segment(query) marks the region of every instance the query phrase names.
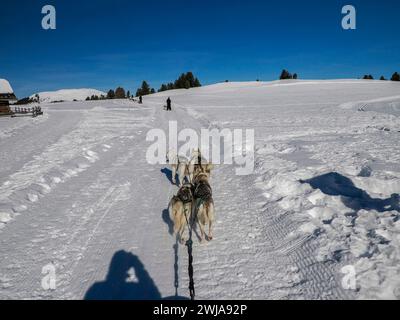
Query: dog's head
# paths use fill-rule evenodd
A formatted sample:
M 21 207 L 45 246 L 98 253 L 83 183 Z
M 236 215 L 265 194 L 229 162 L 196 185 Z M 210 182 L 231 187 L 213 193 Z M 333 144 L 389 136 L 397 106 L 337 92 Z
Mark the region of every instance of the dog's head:
M 212 163 L 208 163 L 204 165 L 203 164 L 204 171 L 208 176 L 209 177 L 211 173 L 211 172 L 214 168 L 214 165 Z
M 195 176 L 193 182 L 194 185 L 201 183 L 207 183 L 208 185 L 209 181 L 209 177 L 208 174 L 204 172 L 201 172 Z
M 205 174 L 209 180 L 211 174 L 211 170 L 214 168 L 213 164 L 210 163 L 206 163 L 201 165 L 195 166 L 194 177 L 196 177 L 201 174 Z
M 179 190 L 177 195 L 181 201 L 185 203 L 190 202 L 193 200 L 193 192 L 192 194 L 193 185 L 189 183 L 185 183 Z

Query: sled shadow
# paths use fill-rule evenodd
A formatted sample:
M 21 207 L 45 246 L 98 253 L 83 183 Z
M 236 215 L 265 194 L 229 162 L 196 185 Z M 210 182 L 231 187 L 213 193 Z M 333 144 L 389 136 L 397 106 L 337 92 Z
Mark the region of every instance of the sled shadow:
M 367 210 L 375 210 L 379 212 L 382 212 L 395 210 L 400 212 L 399 203 L 399 194 L 392 194 L 390 198 L 382 199 L 371 198 L 366 191 L 363 190 L 356 187 L 350 179 L 336 172 L 329 173 L 306 180 L 300 180 L 301 183 L 309 183 L 313 189 L 318 189 L 325 194 L 333 196 L 340 196 L 343 204 L 354 211 L 358 211 L 362 209 Z
M 174 184 L 172 180 L 172 172 L 171 170 L 167 168 L 163 168 L 162 170 L 161 168 L 161 173 L 165 174 L 165 175 L 172 185 L 173 184 Z

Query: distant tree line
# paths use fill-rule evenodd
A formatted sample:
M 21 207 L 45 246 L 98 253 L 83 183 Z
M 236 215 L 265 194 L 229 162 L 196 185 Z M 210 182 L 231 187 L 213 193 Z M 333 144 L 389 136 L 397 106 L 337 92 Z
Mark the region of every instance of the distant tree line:
M 397 72 L 395 72 L 390 79 L 392 81 L 400 81 L 400 74 Z M 364 75 L 363 78 L 365 80 L 373 80 L 374 78 L 373 76 L 369 74 L 370 75 Z M 383 80 L 388 80 L 383 76 L 382 76 L 378 79 Z
M 136 97 L 143 96 L 150 94 L 156 93 L 154 88 L 150 88 L 150 85 L 145 81 L 143 81 L 141 87 L 137 89 L 136 93 Z
M 95 100 L 117 99 L 119 99 L 132 98 L 130 91 L 128 89 L 127 93 L 123 87 L 119 87 L 115 89 L 116 90 L 111 89 L 108 91 L 106 95 L 102 95 L 98 96 L 99 95 L 93 95 L 89 97 L 86 98 L 86 101 Z
M 281 72 L 280 79 L 281 80 L 294 79 L 298 79 L 298 77 L 297 73 L 292 74 L 288 71 L 285 69 Z
M 162 84 L 158 92 L 161 92 L 169 90 L 178 89 L 186 89 L 198 87 L 202 86 L 198 78 L 194 76 L 192 72 L 189 71 L 189 72 L 181 74 L 178 79 L 177 78 L 174 82 L 170 82 L 166 84 Z

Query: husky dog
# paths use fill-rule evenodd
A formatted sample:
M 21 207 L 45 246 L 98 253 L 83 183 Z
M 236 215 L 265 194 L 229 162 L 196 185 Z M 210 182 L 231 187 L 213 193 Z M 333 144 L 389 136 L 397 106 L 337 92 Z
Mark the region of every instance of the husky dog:
M 182 244 L 187 240 L 183 236 L 183 234 L 188 222 L 191 223 L 192 215 L 192 205 L 193 201 L 192 190 L 192 184 L 185 183 L 179 190 L 176 196 L 171 199 L 168 209 L 170 218 L 174 225 L 174 233 Z
M 212 168 L 213 170 L 213 164 L 209 163 L 208 162 L 207 160 L 203 158 L 199 149 L 194 149 L 190 160 L 188 164 L 188 169 L 190 181 L 193 183 L 193 182 L 195 178 L 198 174 L 203 173 L 207 174 L 209 180 L 211 173 Z
M 172 150 L 171 150 L 167 153 L 166 158 L 166 162 L 170 164 L 172 169 L 172 180 L 173 184 L 176 184 L 176 174 L 178 174 L 179 183 L 179 187 L 182 187 L 184 182 L 185 178 L 189 181 L 189 176 L 188 161 L 186 157 L 180 156 L 178 156 L 176 152 Z
M 193 191 L 194 205 L 193 203 L 194 216 L 199 225 L 201 233 L 201 241 L 204 242 L 205 231 L 205 227 L 208 223 L 209 232 L 207 236 L 209 241 L 213 239 L 212 228 L 212 224 L 214 220 L 214 202 L 212 196 L 212 190 L 208 180 L 208 175 L 205 173 L 199 173 L 194 179 L 193 187 Z

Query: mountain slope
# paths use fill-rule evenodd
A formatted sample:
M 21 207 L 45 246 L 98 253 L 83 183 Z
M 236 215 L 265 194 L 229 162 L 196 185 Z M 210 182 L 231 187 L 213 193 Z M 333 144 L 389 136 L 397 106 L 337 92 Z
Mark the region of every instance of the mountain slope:
M 42 92 L 36 93 L 40 96 L 40 101 L 44 103 L 60 101 L 71 101 L 75 100 L 80 101 L 84 101 L 87 97 L 91 97 L 93 95 L 102 96 L 107 94 L 103 92 L 95 89 L 88 89 L 84 88 L 82 89 L 65 89 L 56 91 Z M 29 98 L 34 98 L 36 94 L 34 94 Z

